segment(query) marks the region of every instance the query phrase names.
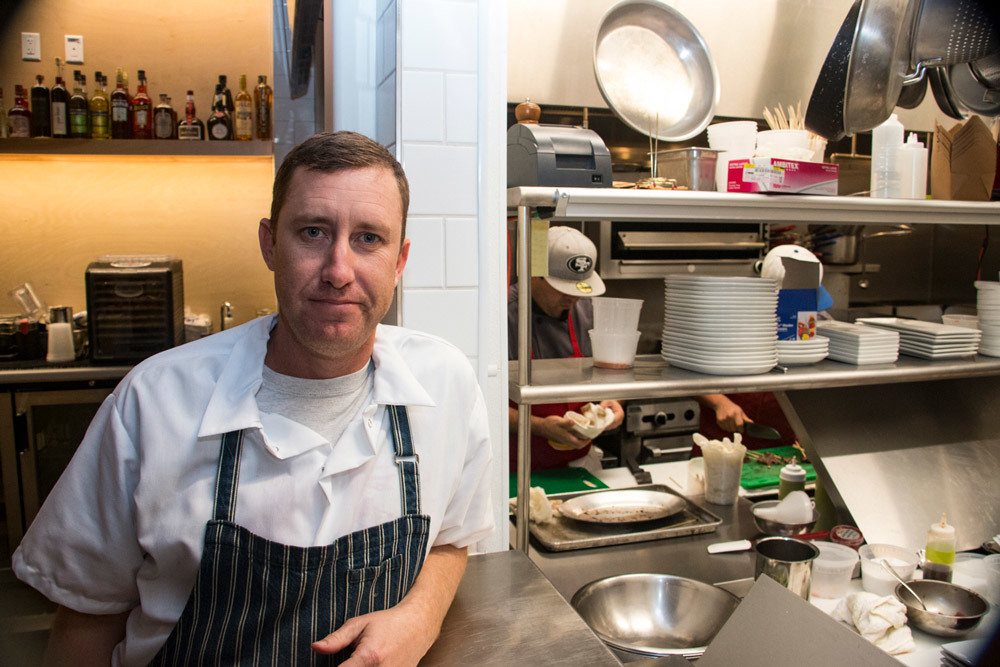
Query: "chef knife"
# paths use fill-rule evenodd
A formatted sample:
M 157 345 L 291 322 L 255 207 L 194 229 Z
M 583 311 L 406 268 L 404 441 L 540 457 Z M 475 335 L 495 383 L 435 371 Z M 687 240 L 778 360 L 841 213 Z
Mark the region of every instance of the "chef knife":
M 781 438 L 780 433 L 772 427 L 751 422 L 745 422 L 743 426 L 743 432 L 746 436 L 769 440 L 777 440 Z

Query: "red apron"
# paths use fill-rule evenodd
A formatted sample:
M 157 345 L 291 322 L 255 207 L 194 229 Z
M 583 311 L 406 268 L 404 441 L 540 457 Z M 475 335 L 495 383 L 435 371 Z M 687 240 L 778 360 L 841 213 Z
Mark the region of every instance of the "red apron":
M 532 435 L 531 440 L 531 470 L 541 470 L 564 467 L 570 462 L 585 456 L 590 450 L 590 444 L 580 449 L 563 451 L 555 449 L 549 444 L 546 438 Z M 531 406 L 531 415 L 542 418 L 553 415 L 562 416 L 568 411 L 578 411 L 586 403 L 551 403 Z M 578 341 L 572 316 L 572 310 L 567 315 L 567 324 L 568 334 L 573 350 L 572 358 L 579 358 L 583 357 Z M 511 433 L 509 445 L 509 470 L 513 473 L 517 471 L 517 433 Z M 516 410 L 517 404 L 512 401 L 508 404 Z

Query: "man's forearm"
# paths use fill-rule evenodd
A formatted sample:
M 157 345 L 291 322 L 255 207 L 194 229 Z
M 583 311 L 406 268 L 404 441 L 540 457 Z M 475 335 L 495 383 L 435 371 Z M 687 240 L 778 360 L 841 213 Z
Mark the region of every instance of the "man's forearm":
M 423 617 L 427 619 L 428 626 L 436 637 L 440 630 L 441 624 L 452 602 L 465 569 L 468 555 L 468 548 L 459 548 L 449 545 L 432 547 L 412 587 L 400 604 L 420 610 Z
M 129 612 L 109 615 L 95 615 L 79 613 L 68 608 L 60 606 L 57 610 L 42 663 L 49 667 L 56 667 L 64 665 L 109 665 L 115 647 L 125 637 L 125 627 Z

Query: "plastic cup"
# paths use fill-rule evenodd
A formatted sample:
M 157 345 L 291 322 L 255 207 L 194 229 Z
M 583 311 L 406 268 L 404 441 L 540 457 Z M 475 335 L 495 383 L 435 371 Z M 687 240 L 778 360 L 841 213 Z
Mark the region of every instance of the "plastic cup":
M 594 366 L 602 368 L 617 369 L 626 369 L 633 367 L 638 341 L 642 332 L 634 331 L 622 333 L 593 330 L 589 331 L 593 352 Z
M 878 561 L 883 558 L 888 562 L 904 581 L 911 581 L 919 559 L 914 552 L 895 545 L 874 543 L 861 546 L 857 551 L 861 559 L 862 585 L 865 591 L 882 596 L 891 596 L 898 582 L 882 566 Z
M 744 446 L 736 447 L 708 446 L 702 445 L 702 451 L 704 462 L 705 490 L 705 499 L 710 503 L 722 505 L 731 505 L 736 502 L 739 492 L 743 460 L 746 450 Z
M 640 299 L 635 299 L 604 297 L 595 297 L 591 299 L 593 307 L 595 331 L 626 334 L 637 331 L 641 308 L 644 302 Z
M 751 153 L 756 142 L 757 124 L 753 121 L 733 121 L 709 125 L 707 129 L 708 138 L 710 147 L 717 150 L 734 150 L 749 145 Z
M 859 554 L 852 548 L 830 542 L 815 542 L 814 544 L 819 550 L 819 556 L 813 561 L 812 575 L 811 594 L 817 597 L 826 598 L 838 598 L 844 596 L 859 558 Z

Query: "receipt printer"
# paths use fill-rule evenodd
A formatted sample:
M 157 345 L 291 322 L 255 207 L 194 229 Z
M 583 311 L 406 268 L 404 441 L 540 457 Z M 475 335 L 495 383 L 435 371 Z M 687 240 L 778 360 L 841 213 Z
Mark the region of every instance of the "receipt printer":
M 534 186 L 585 187 L 612 187 L 610 154 L 602 139 L 592 130 L 572 126 L 517 123 L 510 127 L 507 134 L 507 187 Z

